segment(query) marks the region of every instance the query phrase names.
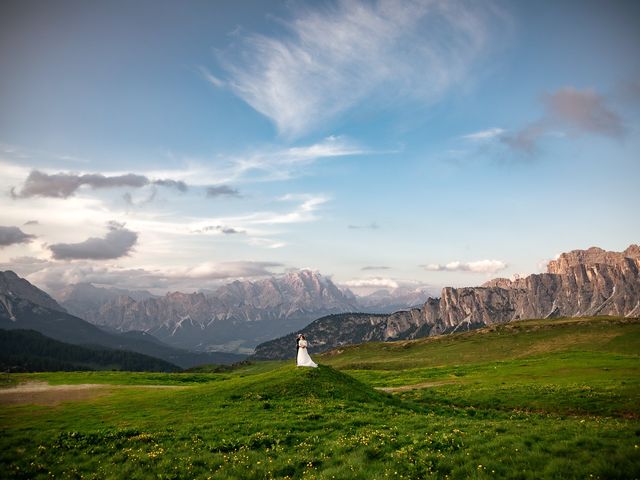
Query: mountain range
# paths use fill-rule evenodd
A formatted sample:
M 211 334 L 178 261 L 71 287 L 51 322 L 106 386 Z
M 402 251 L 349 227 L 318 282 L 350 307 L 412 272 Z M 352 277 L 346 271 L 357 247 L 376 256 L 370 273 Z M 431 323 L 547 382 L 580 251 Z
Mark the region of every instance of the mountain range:
M 164 360 L 184 368 L 209 363 L 231 363 L 241 360 L 244 356 L 228 353 L 197 353 L 174 348 L 161 342 L 147 333 L 134 331 L 121 333 L 107 332 L 76 316 L 70 314 L 50 296 L 11 271 L 0 272 L 0 329 L 9 330 L 34 330 L 52 339 L 73 344 L 94 347 L 98 346 L 118 350 L 128 350 Z
M 133 330 L 146 332 L 173 346 L 198 351 L 232 351 L 251 354 L 257 344 L 304 327 L 312 321 L 328 314 L 359 311 L 387 312 L 424 302 L 428 295 L 421 289 L 406 289 L 393 292 L 380 291 L 365 297 L 357 297 L 349 290 L 338 287 L 329 278 L 308 269 L 257 281 L 236 281 L 212 291 L 202 291 L 194 293 L 171 292 L 159 297 L 145 291 L 129 292 L 125 290 L 99 288 L 89 284 L 72 285 L 57 293 L 56 297 L 67 311 L 96 325 L 118 332 Z
M 429 298 L 422 306 L 387 315 L 349 314 L 326 316 L 311 323 L 303 330 L 310 342 L 310 352 L 322 352 L 347 344 L 375 341 L 385 341 L 423 337 L 473 329 L 489 325 L 525 319 L 609 315 L 632 317 L 640 316 L 640 246 L 632 245 L 622 252 L 610 252 L 596 247 L 564 253 L 548 264 L 546 273 L 531 275 L 513 280 L 502 278 L 493 279 L 478 287 L 454 288 L 445 286 L 439 298 Z M 295 333 L 261 344 L 255 350 L 255 358 L 291 358 L 295 352 Z

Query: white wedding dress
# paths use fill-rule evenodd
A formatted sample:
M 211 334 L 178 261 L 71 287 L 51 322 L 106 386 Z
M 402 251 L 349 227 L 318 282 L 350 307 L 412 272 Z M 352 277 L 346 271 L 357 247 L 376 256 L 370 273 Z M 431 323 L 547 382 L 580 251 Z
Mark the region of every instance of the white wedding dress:
M 314 362 L 312 360 L 308 353 L 307 349 L 308 343 L 306 340 L 300 340 L 298 346 L 299 346 L 298 350 L 297 359 L 297 366 L 312 367 L 317 367 L 318 365 Z

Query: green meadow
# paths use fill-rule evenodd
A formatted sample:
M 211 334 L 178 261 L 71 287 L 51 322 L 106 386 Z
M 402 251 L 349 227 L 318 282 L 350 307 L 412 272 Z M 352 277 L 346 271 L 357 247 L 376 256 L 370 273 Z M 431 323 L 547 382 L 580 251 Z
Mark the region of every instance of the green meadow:
M 640 478 L 640 320 L 599 318 L 524 321 L 446 337 L 345 347 L 314 358 L 321 364 L 318 369 L 296 368 L 292 362 L 254 362 L 231 369 L 213 368 L 181 373 L 71 372 L 0 375 L 0 386 L 7 389 L 26 384 L 87 385 L 84 399 L 63 398 L 34 405 L 31 400 L 8 402 L 0 394 L 0 478 L 49 478 L 268 479 L 273 478 L 346 479 L 495 478 L 538 479 L 542 478 L 623 479 Z

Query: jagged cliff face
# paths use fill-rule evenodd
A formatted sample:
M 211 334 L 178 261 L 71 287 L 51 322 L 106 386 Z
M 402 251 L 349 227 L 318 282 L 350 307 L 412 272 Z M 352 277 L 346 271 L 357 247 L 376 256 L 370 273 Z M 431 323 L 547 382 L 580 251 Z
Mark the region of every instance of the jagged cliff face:
M 443 288 L 438 315 L 445 325 L 453 326 L 465 321 L 487 325 L 521 319 L 566 316 L 586 316 L 601 315 L 640 316 L 640 247 L 633 245 L 623 252 L 608 252 L 598 248 L 593 248 L 565 253 L 548 265 L 548 273 L 532 275 L 512 281 L 501 279 L 490 282 L 479 288 Z
M 482 326 L 524 319 L 604 315 L 635 317 L 640 315 L 640 246 L 633 245 L 622 252 L 610 252 L 597 248 L 577 250 L 562 254 L 548 265 L 548 272 L 514 280 L 494 279 L 480 287 L 458 288 L 443 288 L 440 299 L 430 299 L 420 308 L 372 318 L 353 316 L 336 316 L 318 320 L 304 330 L 317 353 L 346 344 L 367 341 L 384 341 L 415 338 L 477 328 Z M 280 350 L 267 343 L 256 347 L 256 355 L 265 358 L 289 358 L 291 350 L 287 343 L 277 339 Z M 356 336 L 351 331 L 359 331 Z M 335 326 L 325 325 L 334 322 Z
M 76 313 L 73 309 L 78 303 L 62 303 L 72 312 L 95 324 L 107 326 L 121 331 L 136 330 L 146 331 L 170 344 L 191 349 L 208 350 L 250 351 L 258 343 L 302 327 L 318 317 L 331 313 L 358 310 L 354 296 L 337 288 L 329 279 L 310 271 L 291 272 L 282 277 L 252 282 L 234 282 L 224 286 L 213 292 L 187 294 L 174 291 L 162 297 L 153 297 L 134 299 L 127 295 L 119 295 Z
M 114 288 L 99 288 L 87 283 L 81 283 L 68 286 L 54 293 L 59 302 L 64 305 L 67 311 L 81 318 L 94 317 L 103 305 L 111 301 L 115 301 L 120 297 L 124 296 L 129 297 L 134 300 L 142 300 L 155 297 L 150 292 L 141 290 L 136 291 Z

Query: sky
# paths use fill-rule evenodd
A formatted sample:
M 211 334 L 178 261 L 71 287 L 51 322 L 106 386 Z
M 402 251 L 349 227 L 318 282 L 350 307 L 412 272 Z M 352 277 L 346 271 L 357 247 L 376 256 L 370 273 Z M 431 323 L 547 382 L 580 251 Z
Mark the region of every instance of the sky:
M 303 1 L 4 1 L 0 5 L 0 270 L 11 269 L 49 291 L 77 281 L 134 289 L 194 291 L 238 279 L 256 279 L 304 268 L 315 270 L 360 294 L 382 287 L 428 288 L 435 292 L 443 286 L 475 286 L 491 278 L 538 273 L 560 252 L 597 246 L 617 252 L 640 240 L 640 2 L 630 1 Z

